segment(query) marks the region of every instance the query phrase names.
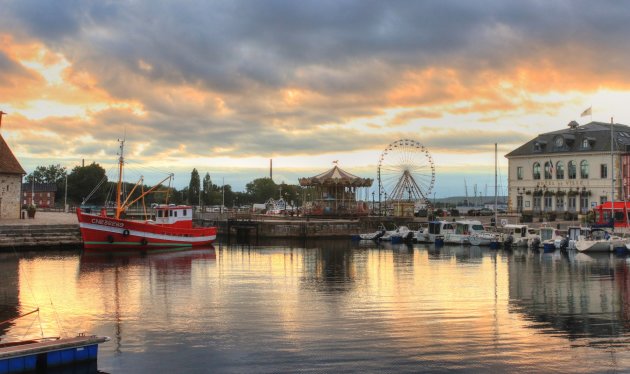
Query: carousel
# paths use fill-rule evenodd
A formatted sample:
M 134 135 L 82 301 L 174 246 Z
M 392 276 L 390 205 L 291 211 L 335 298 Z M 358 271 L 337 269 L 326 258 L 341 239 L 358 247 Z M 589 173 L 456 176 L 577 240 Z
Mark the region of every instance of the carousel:
M 305 199 L 305 214 L 309 216 L 343 217 L 366 216 L 369 214 L 369 208 L 366 201 L 360 201 L 356 198 L 363 192 L 367 197 L 367 191 L 372 185 L 373 180 L 368 178 L 361 178 L 341 169 L 336 165 L 331 169 L 314 177 L 300 178 L 299 182 L 302 187 L 306 187 L 304 201 Z

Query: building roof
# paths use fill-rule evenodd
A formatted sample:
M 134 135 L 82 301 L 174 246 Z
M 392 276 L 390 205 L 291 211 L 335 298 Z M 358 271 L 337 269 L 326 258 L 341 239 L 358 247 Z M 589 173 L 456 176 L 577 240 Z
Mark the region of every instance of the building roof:
M 358 187 L 371 187 L 373 180 L 368 178 L 362 178 L 347 172 L 335 165 L 334 167 L 321 174 L 312 177 L 300 178 L 299 182 L 301 186 L 330 185 L 342 185 Z
M 57 185 L 54 183 L 37 183 L 33 184 L 29 183 L 23 183 L 22 186 L 22 191 L 27 192 L 57 192 Z
M 581 126 L 573 120 L 566 129 L 541 134 L 504 156 L 507 158 L 519 156 L 530 156 L 544 154 L 552 154 L 585 152 L 610 152 L 611 136 L 611 123 L 591 122 Z M 614 150 L 623 152 L 630 151 L 630 127 L 622 124 L 613 124 Z
M 26 174 L 26 173 L 18 161 L 15 157 L 8 145 L 2 136 L 0 134 L 0 174 L 17 174 L 22 175 Z

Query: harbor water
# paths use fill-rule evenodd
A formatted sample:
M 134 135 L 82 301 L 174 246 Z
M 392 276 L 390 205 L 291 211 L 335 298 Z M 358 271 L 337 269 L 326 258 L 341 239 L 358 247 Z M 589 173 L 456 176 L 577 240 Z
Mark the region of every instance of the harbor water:
M 614 254 L 546 253 L 528 250 L 499 251 L 476 247 L 361 243 L 340 240 L 305 243 L 274 243 L 260 246 L 220 245 L 208 248 L 141 255 L 104 255 L 79 251 L 14 253 L 0 254 L 0 321 L 39 307 L 40 313 L 0 326 L 2 341 L 44 336 L 73 336 L 80 332 L 108 336 L 112 339 L 99 347 L 98 371 L 109 373 L 153 373 L 402 372 L 630 372 L 630 259 Z

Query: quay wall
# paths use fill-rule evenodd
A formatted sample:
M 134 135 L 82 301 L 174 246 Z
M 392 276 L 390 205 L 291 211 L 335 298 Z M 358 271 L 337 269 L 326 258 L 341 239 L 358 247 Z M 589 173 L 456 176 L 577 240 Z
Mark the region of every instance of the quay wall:
M 22 225 L 0 226 L 0 251 L 8 251 L 25 248 L 55 248 L 59 249 L 69 247 L 79 247 L 83 245 L 78 224 L 56 224 L 28 225 Z

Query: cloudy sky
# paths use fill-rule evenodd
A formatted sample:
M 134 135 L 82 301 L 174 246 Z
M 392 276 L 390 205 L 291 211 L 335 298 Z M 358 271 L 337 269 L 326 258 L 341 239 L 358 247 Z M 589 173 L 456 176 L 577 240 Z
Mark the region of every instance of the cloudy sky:
M 276 182 L 297 183 L 297 177 L 311 176 L 332 167 L 333 161 L 354 174 L 375 179 L 380 153 L 393 141 L 409 137 L 428 149 L 436 167 L 436 196 L 464 195 L 464 181 L 482 193 L 494 193 L 494 143 L 498 143 L 501 180 L 505 180 L 507 161 L 503 155 L 540 133 L 561 129 L 573 119 L 583 124 L 592 120 L 579 114 L 592 105 L 594 120 L 630 124 L 629 4 L 618 1 L 314 1 L 222 1 L 0 0 L 0 109 L 9 114 L 3 118 L 2 133 L 27 171 L 38 165 L 60 164 L 70 167 L 95 161 L 109 168 L 116 158 L 117 139 L 125 136 L 127 159 L 139 169 L 174 171 L 176 187 L 187 185 L 192 167 L 240 190 L 251 179 L 267 176 L 271 157 Z M 158 176 L 146 171 L 149 180 Z

